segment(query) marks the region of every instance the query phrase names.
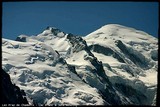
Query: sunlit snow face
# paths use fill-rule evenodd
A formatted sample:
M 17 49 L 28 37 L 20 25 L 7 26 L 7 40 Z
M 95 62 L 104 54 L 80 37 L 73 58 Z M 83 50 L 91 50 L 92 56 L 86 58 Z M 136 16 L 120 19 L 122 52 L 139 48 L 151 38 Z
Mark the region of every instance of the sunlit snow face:
M 98 105 L 117 104 L 135 104 L 140 105 L 142 104 L 151 105 L 156 94 L 157 82 L 157 70 L 158 66 L 157 53 L 158 48 L 157 39 L 141 31 L 137 31 L 136 29 L 125 27 L 120 25 L 110 24 L 103 27 L 84 37 L 81 37 L 73 35 L 71 36 L 52 27 L 49 27 L 40 34 L 36 36 L 27 36 L 21 35 L 21 40 L 25 36 L 25 41 L 15 41 L 6 39 L 2 39 L 2 67 L 10 75 L 12 82 L 16 84 L 26 92 L 29 101 L 32 98 L 40 104 L 54 105 L 52 104 L 61 105 Z

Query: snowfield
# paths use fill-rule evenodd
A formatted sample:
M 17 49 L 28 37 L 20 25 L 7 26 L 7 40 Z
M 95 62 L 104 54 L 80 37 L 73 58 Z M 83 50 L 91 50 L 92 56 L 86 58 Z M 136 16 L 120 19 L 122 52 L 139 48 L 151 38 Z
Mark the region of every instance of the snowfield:
M 36 36 L 31 36 L 21 35 L 16 38 L 16 40 L 9 40 L 2 37 L 2 68 L 10 75 L 12 82 L 24 90 L 27 95 L 27 99 L 31 105 L 35 102 L 40 105 L 44 104 L 47 105 L 156 105 L 157 82 L 158 68 L 158 39 L 142 31 L 116 24 L 108 24 L 93 32 L 83 37 L 76 35 L 65 33 L 58 29 L 53 27 L 47 27 L 43 32 Z

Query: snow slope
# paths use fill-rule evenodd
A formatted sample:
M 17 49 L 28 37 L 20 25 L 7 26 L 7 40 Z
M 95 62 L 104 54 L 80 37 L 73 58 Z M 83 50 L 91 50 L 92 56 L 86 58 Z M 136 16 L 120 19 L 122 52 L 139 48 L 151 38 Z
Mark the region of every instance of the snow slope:
M 58 29 L 53 27 L 47 27 L 43 32 L 36 36 L 31 36 L 21 35 L 16 38 L 16 41 L 6 39 L 2 38 L 2 67 L 10 76 L 13 82 L 25 91 L 31 104 L 33 103 L 32 98 L 37 104 L 56 105 L 124 105 L 128 104 L 139 105 L 150 105 L 155 104 L 157 84 L 158 54 L 158 40 L 150 35 L 144 32 L 131 28 L 115 24 L 108 24 L 84 37 L 81 37 L 77 35 L 69 34 L 65 33 Z
M 158 59 L 157 60 L 158 52 L 158 40 L 145 32 L 130 28 L 120 25 L 114 24 L 110 24 L 104 26 L 90 34 L 85 37 L 84 38 L 88 44 L 91 49 L 93 54 L 97 57 L 97 59 L 103 62 L 104 67 L 106 74 L 110 77 L 110 81 L 114 84 L 124 84 L 128 85 L 144 94 L 145 92 L 145 96 L 147 96 L 148 100 L 147 99 L 148 104 L 151 104 L 155 93 L 157 88 L 157 75 L 158 67 L 157 69 Z M 154 51 L 154 56 L 153 54 Z M 109 70 L 108 68 L 109 65 Z
M 92 88 L 87 84 L 83 83 L 81 79 L 74 74 L 69 68 L 67 64 L 62 61 L 60 61 L 61 59 L 59 58 L 57 53 L 50 47 L 48 47 L 42 43 L 26 42 L 16 42 L 11 40 L 3 39 L 2 40 L 2 48 L 3 46 L 2 53 L 3 59 L 2 67 L 11 77 L 12 81 L 25 91 L 28 96 L 30 99 L 34 99 L 38 104 L 42 104 L 53 105 L 51 104 L 59 105 L 63 105 L 65 104 L 70 105 L 74 105 L 83 104 L 81 105 L 89 104 L 93 105 L 95 104 L 99 105 L 103 104 L 103 100 L 97 92 L 96 93 L 97 90 Z M 86 101 L 88 100 L 86 99 L 90 99 L 90 103 Z M 16 48 L 14 47 L 17 46 Z

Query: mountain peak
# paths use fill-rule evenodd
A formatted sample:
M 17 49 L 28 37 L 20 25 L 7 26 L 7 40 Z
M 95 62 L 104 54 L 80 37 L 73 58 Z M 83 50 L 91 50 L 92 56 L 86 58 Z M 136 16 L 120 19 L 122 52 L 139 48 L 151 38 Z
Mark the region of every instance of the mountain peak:
M 128 27 L 123 25 L 117 24 L 108 24 L 103 26 L 100 28 L 105 29 L 124 29 L 135 30 L 137 30 L 131 27 Z
M 60 35 L 61 36 L 66 34 L 59 29 L 55 27 L 53 27 L 47 26 L 45 30 L 40 34 L 37 36 L 41 36 L 39 35 L 44 36 L 53 35 L 51 36 L 55 35 L 53 36 L 59 36 Z
M 55 36 L 56 34 L 61 32 L 61 30 L 55 27 L 52 27 L 48 26 L 45 31 L 47 30 L 48 31 L 54 34 Z
M 105 25 L 93 32 L 87 35 L 86 38 L 94 38 L 92 39 L 97 38 L 102 39 L 107 38 L 114 39 L 112 40 L 122 39 L 129 42 L 129 41 L 136 40 L 136 41 L 138 40 L 139 41 L 140 39 L 141 43 L 143 39 L 143 41 L 145 40 L 154 41 L 155 43 L 156 38 L 143 31 L 139 30 L 129 27 L 117 24 L 108 24 L 106 25 Z
M 103 25 L 102 27 L 106 27 L 110 26 L 115 27 L 119 27 L 123 26 L 124 27 L 123 25 L 117 24 L 105 24 L 107 25 Z
M 60 30 L 55 27 L 48 26 L 47 25 L 46 30 L 52 30 L 50 31 L 55 30 Z
M 37 104 L 56 105 L 116 105 L 155 105 L 157 97 L 156 95 L 157 91 L 158 57 L 158 40 L 155 38 L 142 31 L 116 24 L 108 24 L 91 33 L 85 37 L 83 37 L 76 35 L 63 33 L 62 31 L 54 27 L 47 27 L 43 32 L 36 36 L 28 37 L 24 35 L 19 36 L 16 41 L 4 39 L 2 41 L 2 67 L 10 76 L 12 81 L 18 86 L 26 92 L 27 99 L 29 103 L 36 102 Z

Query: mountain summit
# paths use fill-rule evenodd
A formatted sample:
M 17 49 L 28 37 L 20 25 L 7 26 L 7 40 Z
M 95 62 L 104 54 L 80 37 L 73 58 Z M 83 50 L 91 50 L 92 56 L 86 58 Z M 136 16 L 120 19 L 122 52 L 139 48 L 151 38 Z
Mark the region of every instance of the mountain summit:
M 28 101 L 32 101 L 33 98 L 37 104 L 54 105 L 156 105 L 157 82 L 158 66 L 158 39 L 142 31 L 116 24 L 110 24 L 101 27 L 101 28 L 83 37 L 69 33 L 70 34 L 65 33 L 58 29 L 53 27 L 48 27 L 41 33 L 35 36 L 31 36 L 21 35 L 17 37 L 16 41 L 2 38 L 2 68 L 10 75 L 12 82 L 25 91 Z

